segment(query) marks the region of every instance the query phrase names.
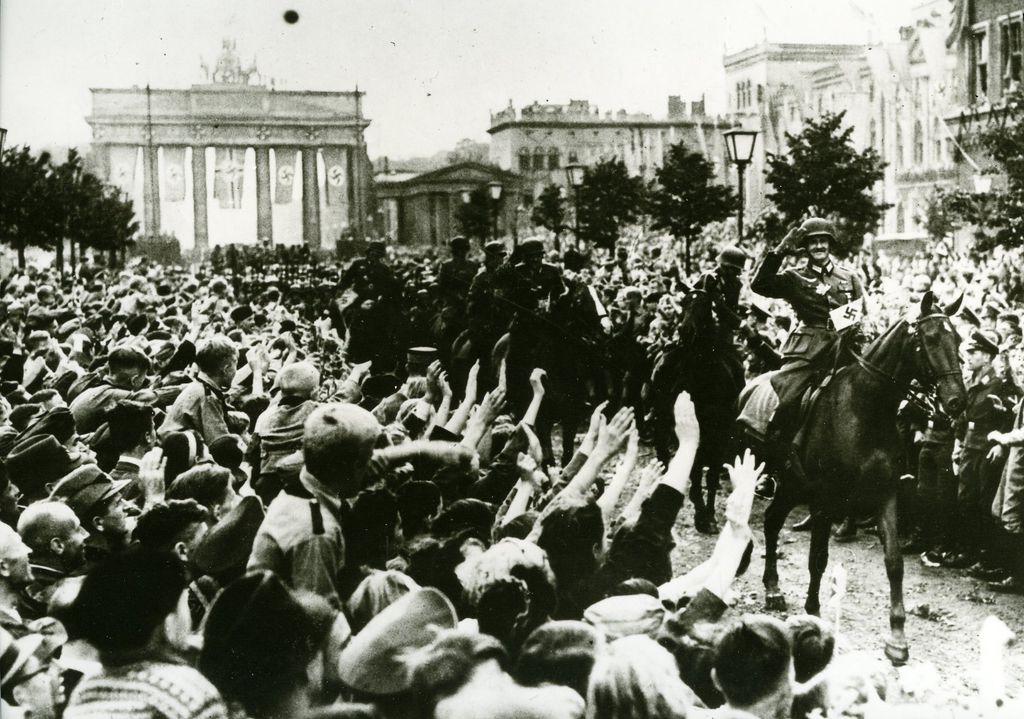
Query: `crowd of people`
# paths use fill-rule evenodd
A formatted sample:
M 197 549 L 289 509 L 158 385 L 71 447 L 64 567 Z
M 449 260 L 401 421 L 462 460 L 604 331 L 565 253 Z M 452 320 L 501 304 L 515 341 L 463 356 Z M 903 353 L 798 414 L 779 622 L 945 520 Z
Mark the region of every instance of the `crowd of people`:
M 702 433 L 689 395 L 675 397 L 671 419 L 676 448 L 669 462 L 640 462 L 651 421 L 647 383 L 660 351 L 678 341 L 678 315 L 686 292 L 729 265 L 735 278 L 763 248 L 700 254 L 694 273 L 685 272 L 671 239 L 629 229 L 614 253 L 553 253 L 540 239 L 488 243 L 477 252 L 462 238 L 453 239 L 450 255 L 371 242 L 365 256 L 334 272 L 294 270 L 306 257 L 266 263 L 255 276 L 223 264 L 186 268 L 142 261 L 123 271 L 84 262 L 73 278 L 30 267 L 0 284 L 0 656 L 2 715 L 40 717 L 444 717 L 667 717 L 1011 716 L 1021 707 L 1003 696 L 998 657 L 1013 635 L 994 618 L 982 634 L 989 679 L 976 697 L 939 698 L 868 657 L 837 654 L 833 627 L 815 616 L 737 615 L 732 587 L 755 553 L 749 520 L 764 468 L 748 451 L 723 468 L 731 483 L 713 552 L 697 567 L 672 566 L 674 535 Z M 949 253 L 910 259 L 858 256 L 869 305 L 864 329 L 883 328 L 928 288 L 946 300 L 966 289 L 969 385 L 986 411 L 942 428 L 942 413 L 905 413 L 908 453 L 903 502 L 906 540 L 929 564 L 963 568 L 1013 591 L 1024 515 L 1002 479 L 1022 467 L 1020 318 L 1011 311 L 1024 300 L 1018 251 L 975 260 Z M 555 451 L 544 420 L 557 394 L 528 340 L 552 329 L 566 334 L 561 352 L 589 357 L 595 371 L 579 379 L 588 409 L 583 429 Z M 793 314 L 737 284 L 736 331 L 749 377 L 777 366 Z

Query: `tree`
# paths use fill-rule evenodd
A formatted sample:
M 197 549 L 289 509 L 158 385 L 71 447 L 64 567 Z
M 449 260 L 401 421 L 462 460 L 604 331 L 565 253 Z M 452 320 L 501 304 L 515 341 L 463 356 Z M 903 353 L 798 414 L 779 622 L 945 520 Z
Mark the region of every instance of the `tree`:
M 691 272 L 690 263 L 691 242 L 700 236 L 704 227 L 713 222 L 721 221 L 728 217 L 736 206 L 735 196 L 731 188 L 714 183 L 714 168 L 701 154 L 692 152 L 681 142 L 670 147 L 663 166 L 657 171 L 656 182 L 648 192 L 648 211 L 652 218 L 653 228 L 668 231 L 673 237 L 684 242 L 684 268 L 687 274 Z
M 4 151 L 0 167 L 0 239 L 16 249 L 19 267 L 25 268 L 25 249 L 30 246 L 49 247 L 52 241 L 52 219 L 47 206 L 49 198 L 48 180 L 50 157 L 46 152 L 34 157 L 29 146 L 15 146 Z
M 815 120 L 810 120 L 800 134 L 786 134 L 789 149 L 786 155 L 769 154 L 766 178 L 774 190 L 769 196 L 782 222 L 764 224 L 784 228 L 803 219 L 810 213 L 834 220 L 845 238 L 847 251 L 856 251 L 861 245 L 865 234 L 875 230 L 889 204 L 875 199 L 870 192 L 873 186 L 883 179 L 885 164 L 872 147 L 859 152 L 852 143 L 852 127 L 842 128 L 845 113 L 827 113 Z M 770 242 L 779 237 L 767 237 Z
M 924 207 L 917 219 L 932 240 L 941 241 L 951 236 L 958 226 L 958 221 L 945 199 L 945 195 L 941 189 L 937 189 L 928 196 Z
M 69 240 L 73 259 L 75 246 L 109 250 L 113 259 L 118 251 L 131 242 L 138 231 L 131 202 L 114 188 L 84 170 L 81 156 L 72 148 L 65 163 L 54 165 L 49 154 L 44 152 L 35 158 L 28 147 L 16 147 L 5 152 L 0 163 L 0 240 L 16 248 L 20 267 L 25 265 L 25 248 L 30 245 L 54 250 L 56 266 L 63 272 L 64 241 Z
M 492 223 L 492 201 L 486 187 L 477 187 L 470 192 L 470 202 L 461 204 L 456 211 L 456 218 L 459 223 L 463 234 L 470 238 L 475 238 L 482 242 L 491 235 Z
M 579 214 L 579 219 L 581 238 L 577 238 L 577 243 L 584 239 L 604 248 L 613 249 L 622 227 L 636 221 L 642 212 L 646 189 L 641 178 L 630 177 L 624 164 L 620 159 L 602 160 L 588 169 L 585 179 L 578 192 L 579 202 L 576 210 Z
M 1012 247 L 1024 245 L 1024 89 L 1018 89 L 1006 97 L 1002 110 L 994 109 L 991 113 L 1003 116 L 977 135 L 976 142 L 989 154 L 1005 177 L 1005 186 L 980 193 L 972 193 L 960 190 L 943 193 L 942 199 L 943 207 L 959 222 L 976 226 L 975 251 L 985 251 L 996 245 Z
M 560 251 L 560 233 L 564 228 L 566 209 L 565 199 L 563 193 L 563 188 L 555 184 L 549 184 L 540 193 L 531 211 L 531 220 L 534 225 L 546 228 L 555 234 L 555 248 Z

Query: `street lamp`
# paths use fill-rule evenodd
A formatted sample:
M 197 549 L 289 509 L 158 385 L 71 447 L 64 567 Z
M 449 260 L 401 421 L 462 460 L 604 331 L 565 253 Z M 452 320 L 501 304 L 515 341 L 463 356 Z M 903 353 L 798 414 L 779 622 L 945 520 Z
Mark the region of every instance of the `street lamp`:
M 487 184 L 489 195 L 492 201 L 491 207 L 492 217 L 492 239 L 498 239 L 498 208 L 502 193 L 503 187 L 501 183 L 497 181 L 492 181 Z
M 747 165 L 751 163 L 757 132 L 753 130 L 733 129 L 723 133 L 726 141 L 726 146 L 730 161 L 736 165 L 738 177 L 738 206 L 737 219 L 738 241 L 742 246 L 743 238 L 744 198 L 744 175 Z
M 573 163 L 566 165 L 565 170 L 568 183 L 573 187 L 574 193 L 574 202 L 575 240 L 577 249 L 581 248 L 580 229 L 580 190 L 585 179 L 586 171 L 586 167 L 580 164 Z
M 471 200 L 471 189 L 461 189 L 460 194 L 461 200 L 464 205 L 468 205 Z

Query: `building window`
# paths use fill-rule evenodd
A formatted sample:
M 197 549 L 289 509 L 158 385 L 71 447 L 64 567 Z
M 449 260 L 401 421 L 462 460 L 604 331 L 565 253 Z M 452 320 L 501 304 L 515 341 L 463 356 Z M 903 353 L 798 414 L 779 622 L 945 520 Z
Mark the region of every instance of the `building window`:
M 943 147 L 943 135 L 939 117 L 933 120 L 932 134 L 933 159 L 936 165 L 940 165 L 944 162 Z
M 988 33 L 983 30 L 973 34 L 970 39 L 970 55 L 969 80 L 975 103 L 987 101 L 988 89 L 988 58 L 989 54 Z
M 904 209 L 901 202 L 897 202 L 895 206 L 896 222 L 896 232 L 901 233 L 905 232 L 905 224 Z
M 922 123 L 918 120 L 915 120 L 913 132 L 913 161 L 914 165 L 919 166 L 923 165 L 924 161 L 924 140 Z
M 557 170 L 560 166 L 560 154 L 558 148 L 550 148 L 548 152 L 548 170 Z
M 568 159 L 569 163 L 578 163 L 578 153 L 574 150 L 570 150 L 568 154 Z M 591 151 L 591 156 L 593 153 Z
M 1024 26 L 1024 18 L 1019 17 L 1005 22 L 1001 25 L 1000 47 L 1002 88 L 1005 93 L 1021 84 L 1024 71 L 1024 47 L 1022 47 L 1022 26 Z
M 877 125 L 876 121 L 873 117 L 869 123 L 869 147 L 873 148 L 877 148 Z
M 525 173 L 531 171 L 531 158 L 530 151 L 523 147 L 519 152 L 518 156 L 519 166 L 519 173 Z
M 545 162 L 546 154 L 542 148 L 537 148 L 534 150 L 532 167 L 533 171 L 541 171 L 545 170 Z

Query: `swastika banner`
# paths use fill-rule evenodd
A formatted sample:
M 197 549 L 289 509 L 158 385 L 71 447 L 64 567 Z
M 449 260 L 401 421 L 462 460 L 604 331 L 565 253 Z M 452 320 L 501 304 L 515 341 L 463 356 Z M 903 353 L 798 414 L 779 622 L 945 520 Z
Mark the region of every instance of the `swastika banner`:
M 163 163 L 162 171 L 163 177 L 163 200 L 170 202 L 180 202 L 185 200 L 185 147 L 162 147 Z
M 231 148 L 217 147 L 216 152 L 216 159 L 214 179 L 214 195 L 219 201 L 221 209 L 238 209 L 242 208 L 244 167 L 245 159 L 245 150 L 241 148 Z
M 290 204 L 294 196 L 297 150 L 292 148 L 275 148 L 274 154 L 276 167 L 275 172 L 275 204 Z
M 863 312 L 863 300 L 855 300 L 855 301 L 839 307 L 830 312 L 830 318 L 837 331 L 839 331 L 856 324 L 861 320 Z
M 110 172 L 109 181 L 123 191 L 129 193 L 133 191 L 138 152 L 138 146 L 115 145 L 110 147 Z
M 349 168 L 348 157 L 348 148 L 342 147 L 325 147 L 322 152 L 325 166 L 326 192 L 326 205 L 346 205 L 348 201 Z

